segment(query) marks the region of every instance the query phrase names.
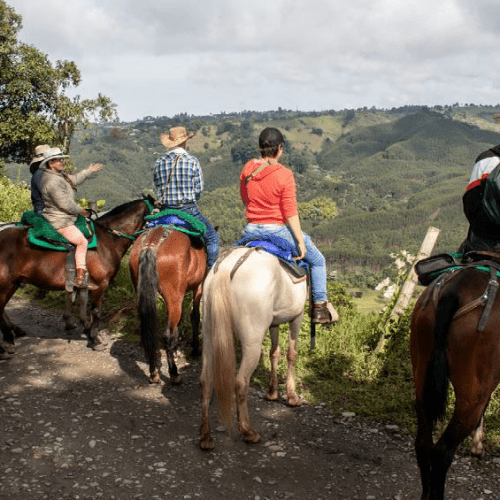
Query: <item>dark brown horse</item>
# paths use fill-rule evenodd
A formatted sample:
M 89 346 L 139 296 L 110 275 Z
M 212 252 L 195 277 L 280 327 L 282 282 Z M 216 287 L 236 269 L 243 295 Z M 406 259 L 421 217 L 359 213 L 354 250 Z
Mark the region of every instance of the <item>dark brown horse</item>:
M 149 214 L 152 208 L 152 198 L 132 201 L 117 207 L 94 221 L 98 246 L 96 250 L 89 250 L 87 254 L 87 266 L 89 274 L 89 291 L 92 303 L 92 319 L 84 321 L 84 330 L 89 340 L 89 345 L 96 350 L 103 349 L 98 335 L 101 305 L 104 293 L 112 279 L 117 273 L 123 256 L 134 240 L 134 233 L 143 227 L 145 216 Z M 29 283 L 46 290 L 64 290 L 66 286 L 66 260 L 67 252 L 42 249 L 31 244 L 28 240 L 28 231 L 20 227 L 11 227 L 0 232 L 0 327 L 9 352 L 13 352 L 14 334 L 19 334 L 20 330 L 10 322 L 3 310 L 21 283 Z M 64 319 L 69 320 L 68 314 Z
M 162 344 L 166 351 L 171 383 L 177 384 L 182 381 L 173 357 L 178 346 L 178 325 L 181 320 L 183 299 L 187 291 L 193 291 L 193 303 L 191 315 L 193 355 L 198 354 L 199 342 L 200 303 L 202 290 L 202 283 L 206 273 L 206 252 L 200 240 L 180 231 L 167 227 L 159 226 L 148 230 L 139 237 L 132 248 L 129 263 L 133 283 L 137 291 L 138 310 L 141 324 L 141 339 L 149 365 L 150 383 L 160 383 L 160 359 L 159 354 Z M 159 333 L 157 329 L 156 297 L 159 292 L 165 302 L 167 314 L 166 332 Z
M 488 264 L 482 268 L 468 267 L 443 274 L 428 287 L 419 298 L 414 309 L 411 326 L 410 346 L 416 395 L 416 409 L 418 429 L 415 445 L 417 460 L 420 471 L 423 491 L 422 500 L 439 500 L 444 498 L 445 479 L 457 448 L 468 435 L 473 435 L 471 450 L 474 455 L 482 455 L 483 416 L 492 393 L 498 385 L 500 377 L 500 294 L 496 295 L 498 269 Z M 445 430 L 434 444 L 433 431 L 435 422 L 444 416 L 447 403 L 448 387 L 451 380 L 456 399 L 453 414 Z

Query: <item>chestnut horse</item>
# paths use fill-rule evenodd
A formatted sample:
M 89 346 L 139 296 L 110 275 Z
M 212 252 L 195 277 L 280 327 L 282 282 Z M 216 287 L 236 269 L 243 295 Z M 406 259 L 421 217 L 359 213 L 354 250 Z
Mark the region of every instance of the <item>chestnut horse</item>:
M 268 328 L 271 336 L 271 374 L 267 400 L 279 399 L 277 374 L 276 370 L 280 355 L 279 340 L 279 325 L 288 322 L 290 326 L 289 343 L 287 355 L 288 367 L 286 382 L 287 403 L 291 406 L 299 406 L 299 398 L 296 393 L 293 372 L 297 350 L 296 345 L 307 296 L 307 281 L 295 282 L 284 270 L 277 257 L 254 248 L 235 248 L 224 259 L 220 258 L 204 282 L 202 336 L 203 341 L 201 384 L 201 408 L 200 447 L 204 450 L 212 450 L 214 445 L 210 432 L 209 407 L 212 393 L 215 388 L 221 420 L 228 431 L 232 430 L 234 398 L 236 402 L 239 429 L 248 443 L 260 442 L 260 435 L 251 427 L 248 415 L 247 400 L 250 379 L 261 357 L 261 346 Z M 235 376 L 236 361 L 233 331 L 241 342 L 242 358 L 238 372 Z
M 198 354 L 199 342 L 200 303 L 202 290 L 202 283 L 206 273 L 206 252 L 200 239 L 168 226 L 158 226 L 147 230 L 139 236 L 132 248 L 129 260 L 129 265 L 133 283 L 137 293 L 137 301 L 141 327 L 141 339 L 149 365 L 149 379 L 151 383 L 160 383 L 160 351 L 162 344 L 166 351 L 170 381 L 174 384 L 178 384 L 182 381 L 173 357 L 179 345 L 178 326 L 181 319 L 183 299 L 187 291 L 193 291 L 193 299 L 191 315 L 193 356 Z M 164 301 L 166 309 L 166 331 L 159 333 L 157 327 L 157 318 L 156 299 L 159 292 Z
M 84 331 L 88 338 L 90 347 L 96 350 L 104 349 L 98 335 L 100 315 L 103 295 L 109 284 L 118 271 L 123 256 L 134 240 L 134 233 L 144 226 L 144 217 L 152 211 L 153 198 L 132 201 L 115 208 L 94 221 L 95 231 L 98 243 L 97 249 L 87 251 L 87 265 L 89 276 L 88 288 L 92 303 L 92 318 L 84 321 Z M 19 328 L 15 327 L 7 317 L 4 310 L 7 304 L 21 283 L 29 283 L 46 290 L 64 290 L 66 286 L 66 262 L 67 252 L 42 249 L 28 242 L 28 229 L 21 227 L 11 227 L 0 232 L 0 326 L 8 352 L 12 353 L 14 349 L 14 335 L 22 334 Z M 64 320 L 69 321 L 69 316 L 66 312 Z
M 482 455 L 483 416 L 492 393 L 498 385 L 500 378 L 500 296 L 496 295 L 498 266 L 485 262 L 483 267 L 472 266 L 445 272 L 427 288 L 418 299 L 412 316 L 410 342 L 411 357 L 416 394 L 416 410 L 418 425 L 415 447 L 422 485 L 422 500 L 440 500 L 444 498 L 446 476 L 458 446 L 469 434 L 473 436 L 471 450 L 474 455 Z M 450 380 L 456 396 L 453 414 L 444 432 L 434 444 L 433 431 L 436 421 L 444 416 L 447 402 L 448 387 Z

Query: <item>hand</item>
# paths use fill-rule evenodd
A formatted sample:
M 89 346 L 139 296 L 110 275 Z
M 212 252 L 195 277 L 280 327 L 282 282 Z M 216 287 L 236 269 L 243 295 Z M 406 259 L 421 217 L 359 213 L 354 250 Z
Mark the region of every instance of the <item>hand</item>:
M 88 168 L 94 173 L 100 171 L 103 167 L 101 163 L 92 163 L 94 164 L 90 164 Z
M 91 213 L 92 212 L 88 209 L 82 209 L 82 211 L 80 213 L 83 217 L 88 218 L 90 217 Z
M 294 261 L 301 260 L 304 258 L 307 252 L 304 242 L 300 242 L 298 245 L 299 256 L 293 258 Z

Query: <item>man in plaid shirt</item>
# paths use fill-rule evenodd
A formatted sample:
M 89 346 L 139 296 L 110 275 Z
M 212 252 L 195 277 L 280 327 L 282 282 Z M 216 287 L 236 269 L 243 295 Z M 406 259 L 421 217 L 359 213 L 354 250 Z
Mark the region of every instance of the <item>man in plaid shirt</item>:
M 181 210 L 195 217 L 204 223 L 207 227 L 205 235 L 207 255 L 207 265 L 209 270 L 217 260 L 219 249 L 219 236 L 213 227 L 198 209 L 197 203 L 201 196 L 204 186 L 202 171 L 198 159 L 186 151 L 187 140 L 193 137 L 194 133 L 187 134 L 185 127 L 171 127 L 168 134 L 162 133 L 161 140 L 164 146 L 168 148 L 168 152 L 156 161 L 154 169 L 154 181 L 158 197 L 162 205 L 162 210 L 167 209 Z

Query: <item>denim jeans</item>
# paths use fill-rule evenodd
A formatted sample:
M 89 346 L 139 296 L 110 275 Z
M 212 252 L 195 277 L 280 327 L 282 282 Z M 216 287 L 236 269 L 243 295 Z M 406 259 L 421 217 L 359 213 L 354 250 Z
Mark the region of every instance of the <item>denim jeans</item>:
M 217 232 L 205 217 L 200 212 L 196 204 L 188 204 L 190 205 L 174 206 L 163 206 L 162 209 L 171 209 L 180 210 L 195 217 L 206 225 L 206 231 L 204 237 L 206 242 L 207 260 L 207 266 L 209 271 L 219 256 L 219 237 Z
M 311 290 L 313 302 L 321 302 L 327 300 L 326 274 L 326 267 L 325 258 L 312 241 L 309 235 L 304 234 L 304 241 L 307 252 L 304 260 L 310 265 L 311 279 Z M 244 229 L 243 236 L 263 236 L 267 234 L 271 234 L 282 238 L 295 245 L 297 245 L 292 233 L 288 226 L 284 225 L 270 224 L 247 224 Z

